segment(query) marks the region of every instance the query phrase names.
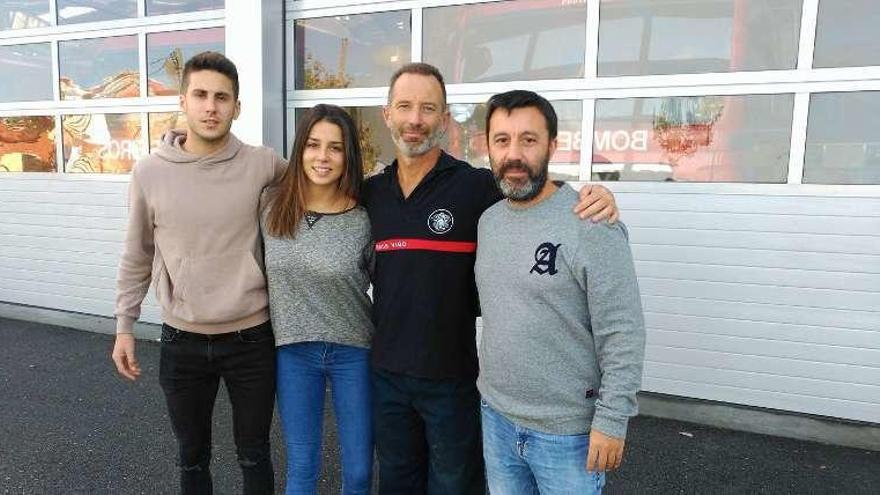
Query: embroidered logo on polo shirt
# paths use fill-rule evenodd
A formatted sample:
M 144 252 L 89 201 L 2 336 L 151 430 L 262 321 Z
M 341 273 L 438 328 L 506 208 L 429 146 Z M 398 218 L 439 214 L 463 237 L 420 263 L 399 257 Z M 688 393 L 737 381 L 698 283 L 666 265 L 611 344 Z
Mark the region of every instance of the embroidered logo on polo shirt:
M 430 230 L 436 234 L 444 234 L 449 232 L 453 228 L 454 222 L 454 218 L 450 211 L 445 209 L 437 209 L 429 215 L 427 223 Z
M 538 246 L 535 252 L 535 263 L 529 273 L 536 273 L 540 275 L 547 273 L 551 276 L 557 274 L 556 263 L 556 259 L 557 251 L 561 244 L 555 244 L 548 242 L 544 242 Z

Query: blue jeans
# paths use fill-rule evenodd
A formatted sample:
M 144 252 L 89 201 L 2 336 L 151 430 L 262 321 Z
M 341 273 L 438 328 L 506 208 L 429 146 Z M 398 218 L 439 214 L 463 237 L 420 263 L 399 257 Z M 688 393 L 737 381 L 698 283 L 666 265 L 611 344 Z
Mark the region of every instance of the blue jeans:
M 369 494 L 372 474 L 373 448 L 368 349 L 323 342 L 304 342 L 277 347 L 277 399 L 286 447 L 287 461 L 287 475 L 286 494 L 315 494 L 321 464 L 323 419 L 326 385 L 329 378 L 341 452 L 343 495 Z
M 437 495 L 444 494 L 467 495 L 485 495 L 485 483 L 481 443 L 479 409 L 479 395 L 473 379 L 428 379 L 409 376 L 374 368 L 372 376 L 375 431 L 379 464 L 379 495 Z
M 489 406 L 485 401 L 481 401 L 484 455 L 490 493 L 497 495 L 536 495 L 577 494 L 581 495 L 600 494 L 605 483 L 605 474 L 601 472 L 588 472 L 585 468 L 590 435 L 554 435 L 540 432 L 519 426 Z

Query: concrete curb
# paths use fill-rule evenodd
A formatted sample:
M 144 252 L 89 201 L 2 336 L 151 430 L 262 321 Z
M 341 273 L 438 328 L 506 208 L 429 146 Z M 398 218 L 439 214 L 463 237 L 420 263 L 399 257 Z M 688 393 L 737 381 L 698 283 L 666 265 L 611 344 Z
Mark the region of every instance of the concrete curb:
M 66 327 L 86 331 L 111 335 L 115 334 L 115 318 L 104 317 L 89 314 L 61 311 L 38 307 L 0 302 L 0 317 Z M 137 322 L 133 328 L 137 339 L 158 341 L 161 336 L 161 325 Z
M 833 445 L 880 451 L 880 424 L 864 423 L 837 418 L 823 417 L 778 410 L 659 394 L 644 392 L 639 394 L 640 415 L 702 424 L 727 429 L 811 441 Z

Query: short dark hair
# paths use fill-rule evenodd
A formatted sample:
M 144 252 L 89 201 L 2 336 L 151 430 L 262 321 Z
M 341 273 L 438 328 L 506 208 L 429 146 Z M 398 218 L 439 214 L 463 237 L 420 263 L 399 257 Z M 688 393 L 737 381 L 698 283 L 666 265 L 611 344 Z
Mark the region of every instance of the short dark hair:
M 558 117 L 553 107 L 548 100 L 534 92 L 525 90 L 513 90 L 507 92 L 494 95 L 489 99 L 487 106 L 485 131 L 488 141 L 490 131 L 489 127 L 491 118 L 494 112 L 498 109 L 505 109 L 509 115 L 514 109 L 531 107 L 535 108 L 544 116 L 549 136 L 550 141 L 556 138 L 558 130 Z
M 436 79 L 441 87 L 443 99 L 442 104 L 446 105 L 447 94 L 443 77 L 439 70 L 434 66 L 426 63 L 418 62 L 414 62 L 405 65 L 399 68 L 391 77 L 389 85 L 388 100 L 390 103 L 394 86 L 397 80 L 404 74 L 415 74 L 432 77 Z
M 237 100 L 239 95 L 239 81 L 237 69 L 234 63 L 222 54 L 214 51 L 207 51 L 196 54 L 185 63 L 181 79 L 181 94 L 185 94 L 187 90 L 189 82 L 190 73 L 206 70 L 214 71 L 224 75 L 230 79 L 233 85 L 234 98 Z

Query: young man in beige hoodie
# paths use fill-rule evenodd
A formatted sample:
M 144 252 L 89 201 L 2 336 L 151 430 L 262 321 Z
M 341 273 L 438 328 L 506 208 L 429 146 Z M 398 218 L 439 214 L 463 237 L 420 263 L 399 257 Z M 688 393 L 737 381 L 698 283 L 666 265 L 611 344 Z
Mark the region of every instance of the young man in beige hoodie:
M 235 65 L 220 53 L 204 52 L 187 61 L 183 72 L 180 103 L 190 131 L 184 135 L 170 135 L 155 153 L 141 160 L 132 172 L 128 231 L 119 267 L 116 305 L 117 335 L 112 357 L 119 373 L 133 381 L 141 374 L 131 327 L 140 315 L 141 302 L 154 282 L 163 320 L 159 378 L 179 448 L 180 481 L 181 493 L 212 493 L 210 469 L 212 412 L 221 377 L 226 385 L 233 409 L 234 434 L 239 462 L 243 473 L 244 494 L 273 493 L 274 481 L 269 445 L 276 379 L 274 339 L 269 321 L 267 288 L 263 268 L 257 209 L 262 190 L 283 171 L 285 164 L 270 148 L 245 145 L 229 131 L 240 111 L 238 74 Z

